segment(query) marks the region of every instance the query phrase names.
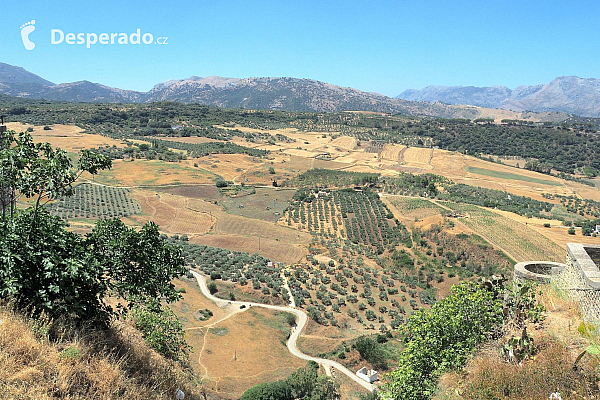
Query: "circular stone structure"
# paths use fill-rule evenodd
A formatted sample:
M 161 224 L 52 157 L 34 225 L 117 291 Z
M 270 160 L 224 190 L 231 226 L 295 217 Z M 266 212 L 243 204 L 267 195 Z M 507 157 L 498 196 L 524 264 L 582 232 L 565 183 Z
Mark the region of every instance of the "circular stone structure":
M 514 277 L 516 282 L 523 282 L 528 280 L 543 283 L 549 283 L 552 276 L 560 273 L 565 270 L 566 264 L 544 261 L 528 261 L 517 263 L 514 268 Z

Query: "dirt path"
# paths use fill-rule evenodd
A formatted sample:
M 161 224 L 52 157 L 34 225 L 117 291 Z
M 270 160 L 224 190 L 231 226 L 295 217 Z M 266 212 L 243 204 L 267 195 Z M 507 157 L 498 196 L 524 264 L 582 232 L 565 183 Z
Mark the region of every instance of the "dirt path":
M 223 309 L 229 308 L 233 309 L 231 314 L 222 319 L 226 319 L 237 313 L 248 310 L 252 306 L 288 312 L 296 315 L 297 319 L 296 323 L 296 327 L 292 327 L 291 334 L 287 344 L 288 349 L 293 356 L 309 361 L 314 361 L 322 365 L 326 370 L 335 369 L 354 381 L 372 393 L 375 387 L 362 379 L 339 363 L 331 360 L 309 356 L 299 351 L 296 343 L 300 335 L 308 320 L 307 314 L 300 310 L 290 307 L 269 305 L 259 303 L 236 301 L 229 301 L 217 298 L 211 294 L 206 285 L 206 277 L 195 271 L 191 271 L 198 283 L 201 291 L 203 295 L 212 301 L 218 306 Z M 210 325 L 212 326 L 221 321 L 218 321 Z M 243 309 L 239 309 L 240 306 L 245 306 Z

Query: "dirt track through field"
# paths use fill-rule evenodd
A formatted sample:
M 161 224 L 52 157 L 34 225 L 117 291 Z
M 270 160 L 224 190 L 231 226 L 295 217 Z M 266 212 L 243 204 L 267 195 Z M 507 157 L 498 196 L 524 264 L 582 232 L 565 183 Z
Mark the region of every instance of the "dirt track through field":
M 259 303 L 236 301 L 229 301 L 217 298 L 211 294 L 207 287 L 205 276 L 195 271 L 191 271 L 197 281 L 203 295 L 212 301 L 219 307 L 223 309 L 230 308 L 232 313 L 209 326 L 213 326 L 222 321 L 236 314 L 247 310 L 251 307 L 259 307 L 291 313 L 297 316 L 296 327 L 292 327 L 292 332 L 287 343 L 288 350 L 293 355 L 307 361 L 314 361 L 324 366 L 325 369 L 334 368 L 372 393 L 375 387 L 362 379 L 342 365 L 334 361 L 326 359 L 309 356 L 299 351 L 297 347 L 297 341 L 308 320 L 307 314 L 301 310 L 289 307 L 269 305 Z M 241 310 L 239 306 L 245 306 Z

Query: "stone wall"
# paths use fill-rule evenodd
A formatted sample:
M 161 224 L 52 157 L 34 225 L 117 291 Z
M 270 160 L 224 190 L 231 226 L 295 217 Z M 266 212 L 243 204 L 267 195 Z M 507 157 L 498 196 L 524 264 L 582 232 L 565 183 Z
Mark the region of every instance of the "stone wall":
M 588 245 L 576 243 L 568 243 L 567 248 L 566 267 L 563 272 L 553 276 L 551 280 L 560 289 L 568 293 L 569 297 L 579 302 L 585 319 L 591 322 L 600 323 L 600 270 L 597 264 L 600 254 L 600 245 Z
M 533 281 L 544 284 L 550 283 L 553 276 L 565 271 L 566 265 L 561 263 L 542 261 L 529 261 L 527 262 L 521 262 L 515 265 L 514 270 L 514 280 L 519 283 L 526 281 Z

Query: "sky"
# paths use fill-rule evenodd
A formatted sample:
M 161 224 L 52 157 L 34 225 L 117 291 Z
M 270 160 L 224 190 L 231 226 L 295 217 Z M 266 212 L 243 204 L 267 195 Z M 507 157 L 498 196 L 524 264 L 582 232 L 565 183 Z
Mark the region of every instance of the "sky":
M 64 1 L 33 0 L 5 2 L 0 6 L 0 61 L 21 67 L 55 83 L 86 80 L 124 89 L 147 91 L 164 80 L 213 75 L 241 78 L 265 76 L 307 78 L 395 97 L 408 88 L 419 89 L 429 85 L 491 86 L 504 85 L 510 87 L 546 83 L 558 76 L 573 75 L 600 78 L 600 30 L 597 22 L 600 15 L 600 2 L 594 1 L 429 1 L 325 1 L 217 1 L 172 0 L 168 1 Z M 117 44 L 119 36 L 115 36 L 115 44 L 87 44 L 87 37 L 104 33 L 125 33 L 128 39 L 138 30 L 152 35 L 152 44 Z M 36 47 L 28 51 L 23 44 L 21 26 L 35 19 L 35 29 L 27 36 Z M 84 44 L 66 44 L 67 33 L 83 33 Z M 62 43 L 52 44 L 52 29 L 63 31 Z M 153 44 L 157 39 L 165 37 L 168 44 Z M 60 40 L 60 34 L 54 33 L 55 42 Z

